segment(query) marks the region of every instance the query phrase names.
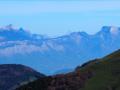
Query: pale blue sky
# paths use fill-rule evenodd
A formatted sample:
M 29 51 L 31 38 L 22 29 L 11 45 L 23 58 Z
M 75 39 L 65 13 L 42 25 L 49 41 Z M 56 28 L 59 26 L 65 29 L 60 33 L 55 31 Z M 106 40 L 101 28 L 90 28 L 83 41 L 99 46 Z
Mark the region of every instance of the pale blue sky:
M 61 35 L 72 32 L 73 31 L 85 31 L 89 33 L 94 33 L 100 30 L 102 26 L 106 25 L 119 26 L 120 26 L 120 0 L 19 0 L 21 1 L 15 0 L 1 0 L 0 3 L 0 26 L 4 26 L 8 24 L 12 24 L 16 27 L 23 27 L 28 30 L 29 30 L 34 33 L 45 34 L 43 35 L 54 36 Z

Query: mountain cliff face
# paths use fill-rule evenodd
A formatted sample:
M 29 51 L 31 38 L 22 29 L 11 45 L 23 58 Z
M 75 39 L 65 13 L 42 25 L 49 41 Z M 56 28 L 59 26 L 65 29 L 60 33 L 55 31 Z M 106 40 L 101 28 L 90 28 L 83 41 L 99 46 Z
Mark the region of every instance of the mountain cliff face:
M 120 90 L 120 50 L 117 51 L 105 57 L 100 59 L 96 59 L 92 61 L 90 61 L 86 63 L 81 66 L 77 67 L 75 71 L 65 74 L 51 76 L 36 80 L 37 81 L 32 82 L 27 85 L 22 86 L 15 90 Z
M 10 64 L 3 64 L 5 65 L 0 65 L 0 90 L 13 90 L 18 87 L 20 86 L 28 83 L 38 79 L 39 78 L 41 78 L 46 77 L 44 75 L 39 73 L 28 67 L 22 65 Z
M 85 62 L 88 60 L 96 58 L 102 57 L 120 48 L 120 28 L 118 27 L 105 26 L 97 33 L 93 35 L 90 35 L 85 32 L 74 32 L 70 34 L 55 38 L 47 38 L 44 36 L 35 34 L 31 34 L 31 33 L 21 28 L 20 29 L 16 29 L 11 26 L 13 25 L 9 25 L 3 28 L 0 28 L 0 64 L 8 64 L 10 63 L 21 64 L 25 65 L 30 66 L 35 69 L 41 72 L 49 75 L 54 73 L 59 70 L 64 70 L 69 68 L 72 69 L 76 67 L 76 66 Z

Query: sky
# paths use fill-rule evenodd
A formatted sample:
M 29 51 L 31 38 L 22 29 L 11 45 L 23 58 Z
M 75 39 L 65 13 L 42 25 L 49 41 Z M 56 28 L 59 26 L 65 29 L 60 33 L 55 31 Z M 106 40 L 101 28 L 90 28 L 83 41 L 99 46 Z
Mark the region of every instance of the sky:
M 53 37 L 62 35 L 67 34 L 72 32 L 83 31 L 84 31 L 90 34 L 93 34 L 99 31 L 100 31 L 101 27 L 104 26 L 119 26 L 120 28 L 120 0 L 8 0 L 1 0 L 0 3 L 0 28 L 9 24 L 13 24 L 14 27 L 22 27 L 27 30 L 28 30 L 33 33 L 41 34 Z

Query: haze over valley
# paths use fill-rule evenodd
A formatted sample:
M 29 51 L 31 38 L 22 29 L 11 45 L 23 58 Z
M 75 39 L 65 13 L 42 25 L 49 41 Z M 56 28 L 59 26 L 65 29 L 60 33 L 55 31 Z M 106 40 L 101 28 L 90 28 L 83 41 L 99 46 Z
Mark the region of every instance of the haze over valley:
M 73 32 L 69 34 L 54 38 L 47 37 L 43 36 L 45 35 L 33 34 L 27 31 L 22 28 L 18 29 L 12 27 L 12 25 L 8 25 L 8 26 L 1 28 L 0 29 L 0 63 L 3 64 L 21 64 L 29 66 L 33 68 L 38 71 L 48 75 L 53 74 L 58 71 L 64 70 L 67 69 L 72 71 L 76 66 L 82 64 L 87 61 L 93 59 L 102 57 L 120 48 L 120 29 L 119 27 L 107 26 L 103 26 L 100 31 L 93 35 L 88 34 L 85 32 Z

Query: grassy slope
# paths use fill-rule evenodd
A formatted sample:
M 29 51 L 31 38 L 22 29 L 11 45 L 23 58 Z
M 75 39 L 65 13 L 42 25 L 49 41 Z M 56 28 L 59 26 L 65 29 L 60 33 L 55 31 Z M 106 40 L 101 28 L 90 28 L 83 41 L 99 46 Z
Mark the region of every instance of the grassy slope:
M 114 53 L 105 57 L 104 58 L 99 60 L 96 62 L 90 64 L 81 69 L 82 72 L 83 70 L 83 72 L 89 69 L 93 71 L 94 71 L 95 75 L 95 76 L 88 80 L 87 81 L 85 85 L 84 89 L 79 89 L 82 90 L 120 90 L 120 51 L 118 51 Z

